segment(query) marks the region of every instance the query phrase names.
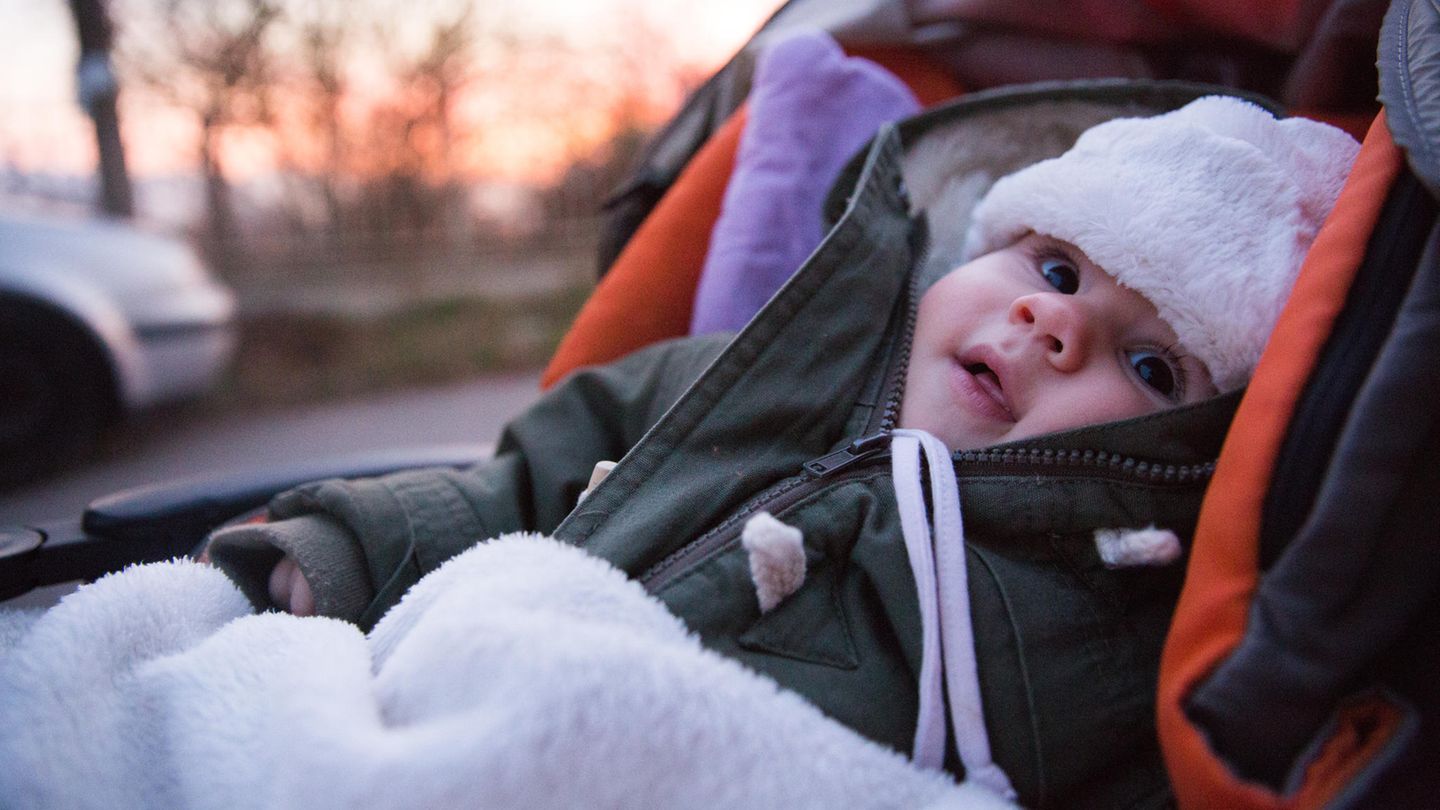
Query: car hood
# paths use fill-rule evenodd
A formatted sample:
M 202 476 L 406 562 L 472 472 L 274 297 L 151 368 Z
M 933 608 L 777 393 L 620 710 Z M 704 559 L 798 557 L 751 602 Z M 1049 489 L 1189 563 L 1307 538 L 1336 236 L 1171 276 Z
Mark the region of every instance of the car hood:
M 141 297 L 172 292 L 187 288 L 203 288 L 216 286 L 203 264 L 190 246 L 172 238 L 147 232 L 127 225 L 96 220 L 53 220 L 0 216 L 0 274 L 34 274 L 62 272 L 72 279 L 106 290 L 119 299 L 133 301 Z

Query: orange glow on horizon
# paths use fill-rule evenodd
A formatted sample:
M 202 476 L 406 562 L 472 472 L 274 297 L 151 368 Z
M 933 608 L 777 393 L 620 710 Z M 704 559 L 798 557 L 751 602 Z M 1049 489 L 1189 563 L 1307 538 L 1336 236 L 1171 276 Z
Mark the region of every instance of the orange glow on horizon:
M 541 184 L 553 181 L 574 161 L 592 154 L 610 138 L 616 126 L 614 102 L 624 91 L 618 80 L 601 74 L 600 59 L 575 51 L 558 58 L 554 65 L 504 77 L 504 84 L 478 81 L 454 100 L 455 126 L 451 171 L 464 179 Z M 670 0 L 656 7 L 670 9 L 652 23 L 666 26 L 667 45 L 684 59 L 680 69 L 699 79 L 716 70 L 778 6 L 781 0 L 739 0 L 724 4 L 701 1 L 682 4 Z M 122 95 L 122 123 L 129 167 L 137 178 L 193 173 L 199 164 L 199 124 L 189 111 L 164 107 L 137 94 Z M 274 135 L 257 128 L 231 127 L 221 138 L 221 161 L 228 177 L 239 183 L 285 170 L 320 172 L 324 153 L 317 132 L 290 125 Z M 10 164 L 33 170 L 42 166 L 81 173 L 94 166 L 93 145 L 76 143 L 30 155 L 10 154 Z M 683 98 L 677 90 L 651 90 L 634 105 L 633 116 L 640 125 L 656 126 L 671 116 Z M 355 117 L 383 102 L 385 89 L 366 82 L 356 82 L 357 89 L 346 101 L 346 110 Z M 358 158 L 359 164 L 346 164 L 346 171 L 358 177 L 385 172 L 385 166 Z M 573 73 L 592 84 L 576 103 L 574 87 L 558 86 Z M 511 109 L 516 103 L 532 105 L 530 111 L 518 114 Z M 280 137 L 291 139 L 281 155 Z M 66 153 L 63 167 L 54 152 Z

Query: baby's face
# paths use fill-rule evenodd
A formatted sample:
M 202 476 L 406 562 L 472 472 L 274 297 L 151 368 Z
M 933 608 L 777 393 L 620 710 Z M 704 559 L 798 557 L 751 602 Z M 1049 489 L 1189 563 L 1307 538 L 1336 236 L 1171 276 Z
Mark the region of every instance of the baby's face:
M 1060 430 L 1146 414 L 1212 396 L 1216 390 L 1202 363 L 1181 351 L 1175 334 L 1145 297 L 1119 284 L 1073 245 L 1032 233 L 1009 247 L 984 255 L 950 272 L 927 291 L 920 302 L 899 423 L 901 427 L 925 429 L 955 450 L 972 449 Z

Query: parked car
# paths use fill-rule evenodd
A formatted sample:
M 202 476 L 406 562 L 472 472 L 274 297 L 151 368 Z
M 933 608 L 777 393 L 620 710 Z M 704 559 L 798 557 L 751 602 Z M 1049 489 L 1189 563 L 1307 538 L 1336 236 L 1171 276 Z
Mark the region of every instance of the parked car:
M 214 384 L 230 358 L 235 344 L 233 294 L 214 279 L 195 252 L 180 241 L 114 222 L 91 220 L 69 221 L 0 215 L 0 486 L 24 481 L 92 447 L 107 426 L 123 415 L 160 403 L 198 394 Z

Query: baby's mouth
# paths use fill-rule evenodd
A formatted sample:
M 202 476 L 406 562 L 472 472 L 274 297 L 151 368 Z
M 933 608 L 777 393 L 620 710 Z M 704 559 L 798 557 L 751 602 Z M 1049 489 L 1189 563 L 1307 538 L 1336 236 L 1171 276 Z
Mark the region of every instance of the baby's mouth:
M 997 374 L 986 364 L 982 362 L 964 363 L 963 368 L 973 377 L 981 389 L 1008 415 L 1013 419 L 1013 413 L 1003 392 L 1003 387 Z

